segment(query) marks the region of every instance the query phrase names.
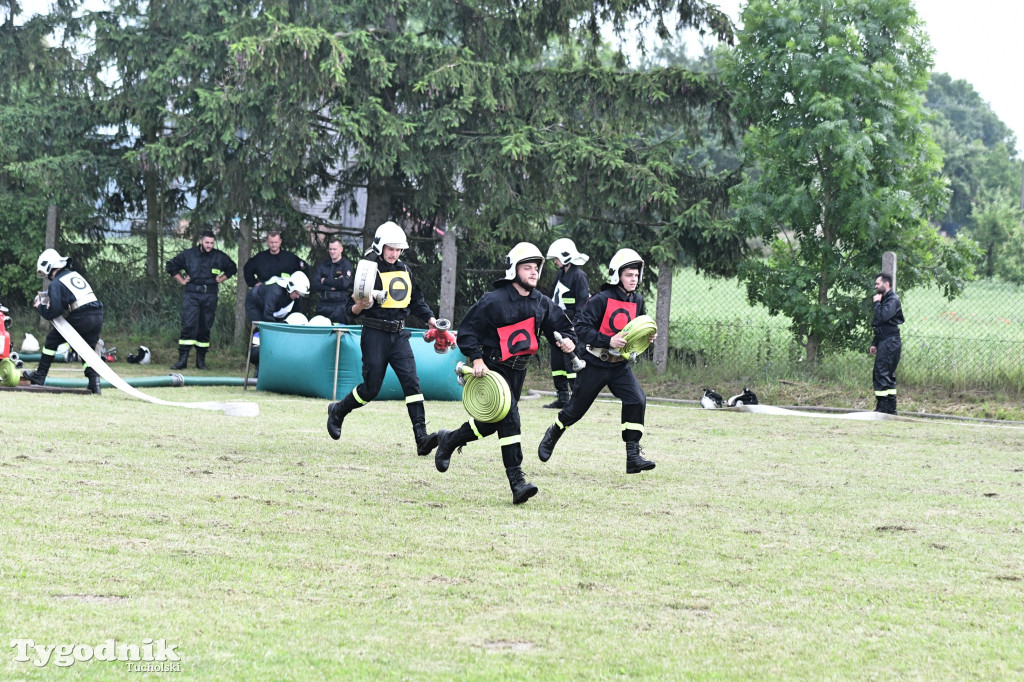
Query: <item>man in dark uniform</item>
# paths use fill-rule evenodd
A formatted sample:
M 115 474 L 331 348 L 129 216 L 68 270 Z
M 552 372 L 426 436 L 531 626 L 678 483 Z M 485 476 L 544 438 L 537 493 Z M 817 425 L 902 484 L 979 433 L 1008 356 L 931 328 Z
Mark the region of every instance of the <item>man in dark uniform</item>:
M 205 360 L 210 344 L 211 329 L 214 323 L 217 305 L 219 284 L 238 272 L 236 265 L 227 254 L 214 247 L 215 238 L 212 230 L 202 232 L 198 245 L 182 251 L 166 263 L 166 272 L 185 288 L 182 310 L 178 362 L 169 368 L 178 370 L 187 368 L 188 358 L 191 347 L 196 347 L 196 369 L 208 370 Z
M 248 317 L 253 322 L 284 322 L 286 317 L 293 311 L 295 302 L 309 294 L 310 284 L 307 276 L 302 271 L 297 271 L 283 278 L 279 278 L 270 284 L 259 283 L 248 292 L 245 302 L 245 306 Z
M 335 236 L 328 240 L 328 258 L 319 264 L 314 272 L 311 282 L 312 288 L 320 293 L 316 314 L 328 317 L 333 324 L 347 324 L 353 284 L 353 267 L 350 261 L 343 256 L 343 245 L 341 239 Z
M 896 384 L 895 373 L 901 357 L 901 339 L 899 326 L 905 322 L 900 301 L 892 287 L 893 283 L 890 275 L 881 272 L 875 279 L 875 294 L 873 298 L 873 340 L 869 352 L 875 356 L 873 371 L 873 384 L 876 400 L 875 411 L 890 414 L 897 414 Z
M 558 271 L 551 299 L 562 309 L 573 324 L 589 298 L 589 282 L 585 272 L 580 268 L 590 259 L 587 255 L 580 253 L 571 239 L 561 238 L 551 244 L 547 253 L 547 259 L 553 259 Z M 556 392 L 556 400 L 544 406 L 548 408 L 562 408 L 569 402 L 576 375 L 572 370 L 565 354 L 552 345 L 551 359 L 552 377 Z
M 567 316 L 553 301 L 535 289 L 545 259 L 537 247 L 528 243 L 519 243 L 507 254 L 505 278 L 494 282 L 492 291 L 486 293 L 468 312 L 458 327 L 457 342 L 462 353 L 471 360 L 474 376 L 481 377 L 492 371 L 505 378 L 513 397 L 508 414 L 498 423 L 483 423 L 471 419 L 455 430 L 443 430 L 439 433 L 435 464 L 439 472 L 447 471 L 453 451 L 470 442 L 497 432 L 503 462 L 512 493 L 514 504 L 522 504 L 538 492 L 537 486 L 525 481 L 522 469 L 521 427 L 518 406 L 529 362 L 539 348 L 538 329 L 555 346 L 555 331 L 563 336 L 557 352 L 574 351 L 576 335 Z
M 330 436 L 337 441 L 340 437 L 343 421 L 349 413 L 373 400 L 380 391 L 388 365 L 394 370 L 403 390 L 419 456 L 426 456 L 437 444 L 437 433 L 427 434 L 424 403 L 410 341 L 411 334 L 405 327 L 405 321 L 410 312 L 425 322 L 431 328 L 435 328 L 436 321 L 409 269 L 399 258 L 408 245 L 404 231 L 394 222 L 388 221 L 377 228 L 371 249 L 365 256 L 375 258 L 377 276 L 372 290 L 387 292 L 387 299 L 375 306 L 373 297 L 351 301 L 347 307 L 348 319 L 363 326 L 361 334 L 362 372 L 363 382 L 341 401 L 329 403 L 327 429 Z
M 621 249 L 610 260 L 609 279 L 600 292 L 589 299 L 577 322 L 576 331 L 582 344 L 586 344 L 586 367 L 579 373 L 572 401 L 558 413 L 555 424 L 548 428 L 538 448 L 539 457 L 544 463 L 550 458 L 556 444 L 567 428 L 580 420 L 591 406 L 602 389 L 607 386 L 613 395 L 621 400 L 622 439 L 625 443 L 627 475 L 655 468 L 655 462 L 645 459 L 639 442 L 644 433 L 646 397 L 631 368 L 630 359 L 619 352 L 626 344 L 621 331 L 630 320 L 646 313 L 642 295 L 638 291 L 644 265 L 642 258 L 633 249 Z
M 243 275 L 246 283 L 251 289 L 258 283 L 268 284 L 279 279 L 286 279 L 297 270 L 307 274 L 308 267 L 306 263 L 293 253 L 282 249 L 282 238 L 279 231 L 270 231 L 266 239 L 268 249 L 258 253 L 247 261 L 243 268 Z
M 37 295 L 34 305 L 42 318 L 51 321 L 62 315 L 71 327 L 75 329 L 91 349 L 95 347 L 101 334 L 103 319 L 103 304 L 99 302 L 91 287 L 81 275 L 73 269 L 67 268 L 68 258 L 60 256 L 55 249 L 46 249 L 37 260 L 37 274 L 49 282 L 46 294 Z M 66 339 L 52 326 L 45 339 L 40 362 L 36 371 L 25 371 L 22 376 L 35 385 L 43 385 L 58 347 Z M 94 368 L 85 363 L 84 370 L 90 392 L 101 394 L 100 377 Z

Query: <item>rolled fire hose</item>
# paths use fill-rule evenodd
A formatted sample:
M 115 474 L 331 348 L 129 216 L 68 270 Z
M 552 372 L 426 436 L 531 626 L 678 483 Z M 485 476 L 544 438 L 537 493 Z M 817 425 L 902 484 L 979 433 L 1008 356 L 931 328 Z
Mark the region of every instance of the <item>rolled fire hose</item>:
M 104 379 L 114 387 L 131 396 L 154 404 L 215 411 L 222 411 L 229 416 L 257 416 L 259 412 L 258 404 L 250 402 L 219 402 L 213 401 L 188 403 L 167 401 L 152 397 L 131 386 L 98 357 L 95 352 L 62 316 L 52 320 L 54 327 L 80 356 L 83 361 L 94 369 Z
M 463 405 L 469 415 L 476 420 L 483 423 L 497 423 L 506 417 L 510 409 L 512 402 L 512 393 L 505 379 L 495 372 L 490 371 L 482 377 L 474 377 L 472 368 L 461 362 L 456 367 L 456 373 L 464 387 L 462 397 Z
M 640 315 L 625 325 L 621 332 L 625 341 L 625 345 L 620 351 L 622 355 L 629 356 L 634 353 L 638 354 L 642 353 L 649 347 L 651 337 L 657 333 L 657 326 L 655 320 L 648 315 Z
M 18 385 L 22 373 L 17 368 L 10 357 L 0 360 L 0 386 L 13 387 Z

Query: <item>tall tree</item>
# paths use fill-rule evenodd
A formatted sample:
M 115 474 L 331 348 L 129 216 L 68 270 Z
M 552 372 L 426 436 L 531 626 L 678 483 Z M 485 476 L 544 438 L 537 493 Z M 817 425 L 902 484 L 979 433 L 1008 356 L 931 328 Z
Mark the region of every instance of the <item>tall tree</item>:
M 726 58 L 726 68 L 737 93 L 737 112 L 750 126 L 742 143 L 748 159 L 759 170 L 737 192 L 739 222 L 772 248 L 769 259 L 748 262 L 741 274 L 751 301 L 790 318 L 794 332 L 804 345 L 808 362 L 815 363 L 822 348 L 851 348 L 861 342 L 866 328 L 868 288 L 886 250 L 898 254 L 901 290 L 935 279 L 952 295 L 970 273 L 970 244 L 944 240 L 929 223 L 928 216 L 942 207 L 945 199 L 938 150 L 925 127 L 922 92 L 927 83 L 931 50 L 910 0 L 750 0 L 742 15 L 744 27 L 735 50 Z

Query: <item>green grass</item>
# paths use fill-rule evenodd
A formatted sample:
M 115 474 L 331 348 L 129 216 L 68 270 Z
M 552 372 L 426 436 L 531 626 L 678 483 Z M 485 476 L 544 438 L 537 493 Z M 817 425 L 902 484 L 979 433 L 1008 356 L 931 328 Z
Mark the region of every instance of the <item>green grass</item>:
M 325 402 L 230 388 L 150 389 L 169 400 L 255 399 L 262 409 L 256 420 L 148 405 L 107 389 L 103 396 L 2 394 L 6 444 L 0 456 L 0 628 L 6 636 L 50 644 L 161 639 L 177 646 L 185 679 L 516 679 L 1011 678 L 1024 676 L 1024 635 L 1019 614 L 1024 578 L 1020 515 L 1024 478 L 1018 429 L 927 423 L 780 418 L 651 405 L 644 447 L 658 469 L 626 477 L 617 404 L 601 403 L 563 438 L 549 464 L 536 461 L 536 443 L 554 415 L 536 399 L 522 403 L 526 473 L 542 492 L 525 506 L 513 507 L 494 437 L 468 446 L 443 476 L 428 458 L 416 458 L 405 408 L 400 402 L 374 402 L 348 417 L 340 443 L 325 435 Z M 122 664 L 94 661 L 63 669 L 15 662 L 12 648 L 0 663 L 0 678 L 120 679 L 128 676 Z M 431 403 L 426 404 L 432 427 L 455 427 L 465 418 L 458 403 Z

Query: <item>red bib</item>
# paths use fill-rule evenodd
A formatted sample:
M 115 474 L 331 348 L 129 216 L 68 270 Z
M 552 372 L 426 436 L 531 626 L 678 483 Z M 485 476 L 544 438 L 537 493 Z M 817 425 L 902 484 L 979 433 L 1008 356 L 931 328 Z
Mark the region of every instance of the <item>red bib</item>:
M 502 360 L 506 360 L 514 356 L 535 354 L 538 348 L 538 340 L 536 334 L 536 325 L 534 316 L 515 324 L 497 328 Z
M 636 310 L 637 306 L 635 302 L 625 302 L 612 299 L 608 299 L 606 307 L 599 331 L 602 335 L 613 336 L 619 332 L 632 320 L 636 317 Z

